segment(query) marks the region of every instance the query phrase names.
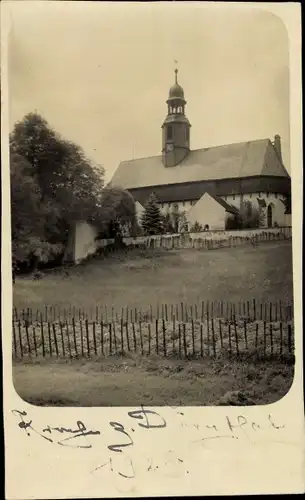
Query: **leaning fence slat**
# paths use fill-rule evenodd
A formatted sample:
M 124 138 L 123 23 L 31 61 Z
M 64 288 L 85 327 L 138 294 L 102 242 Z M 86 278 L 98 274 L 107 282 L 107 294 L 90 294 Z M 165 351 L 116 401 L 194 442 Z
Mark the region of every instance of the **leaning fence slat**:
M 150 356 L 151 352 L 151 325 L 149 322 L 148 327 L 148 353 Z
M 117 354 L 117 343 L 116 330 L 116 326 L 114 321 L 113 326 L 113 332 L 114 344 L 115 354 Z
M 45 342 L 44 335 L 43 320 L 42 315 L 41 313 L 40 324 L 41 335 L 42 347 L 42 352 L 44 358 L 45 356 Z
M 248 321 L 244 320 L 244 334 L 245 344 L 245 348 L 248 349 L 248 345 L 247 330 L 247 322 Z
M 58 345 L 56 333 L 56 327 L 54 322 L 52 325 L 53 333 L 53 335 L 55 347 L 56 356 L 58 357 L 59 356 Z
M 47 324 L 48 330 L 48 334 L 49 348 L 49 352 L 51 358 L 52 356 L 52 351 L 51 334 L 51 326 L 49 320 Z
M 132 322 L 132 326 L 133 340 L 134 352 L 137 352 L 137 343 L 135 329 L 135 324 L 136 323 Z
M 20 352 L 22 358 L 23 356 L 23 345 L 22 341 L 21 326 L 21 322 L 19 318 L 18 323 L 18 332 L 19 338 Z
M 126 329 L 126 333 L 127 347 L 128 351 L 132 350 L 130 348 L 129 331 L 128 326 L 128 322 L 126 321 L 125 327 Z
M 93 335 L 94 351 L 95 355 L 97 355 L 97 350 L 96 333 L 96 323 L 94 320 L 92 325 L 93 329 Z
M 223 349 L 223 341 L 222 328 L 222 324 L 220 319 L 219 322 L 219 331 L 220 341 L 221 349 Z
M 231 331 L 231 325 L 229 322 L 228 326 L 228 330 L 229 344 L 229 354 L 231 357 L 232 353 L 232 346 Z
M 72 358 L 72 356 L 71 345 L 70 340 L 69 325 L 67 319 L 65 322 L 67 338 L 68 348 L 70 358 Z
M 72 319 L 72 328 L 73 332 L 74 348 L 76 357 L 78 357 L 78 351 L 77 346 L 76 335 L 75 320 L 73 316 Z
M 203 359 L 204 354 L 203 347 L 203 325 L 201 322 L 200 327 L 200 355 Z
M 239 343 L 237 327 L 236 319 L 234 316 L 234 332 L 235 336 L 236 350 L 236 355 L 239 356 Z
M 213 317 L 211 322 L 212 336 L 213 352 L 213 356 L 216 357 L 216 343 L 215 332 L 214 325 L 214 321 Z
M 63 332 L 63 326 L 61 321 L 59 323 L 60 329 L 61 339 L 62 347 L 62 351 L 64 358 L 65 356 L 65 346 Z
M 273 354 L 273 326 L 271 322 L 269 326 L 270 334 L 270 348 L 271 352 L 270 353 L 272 358 Z
M 81 356 L 84 357 L 84 343 L 83 328 L 83 324 L 81 319 L 80 322 L 80 327 L 81 343 Z

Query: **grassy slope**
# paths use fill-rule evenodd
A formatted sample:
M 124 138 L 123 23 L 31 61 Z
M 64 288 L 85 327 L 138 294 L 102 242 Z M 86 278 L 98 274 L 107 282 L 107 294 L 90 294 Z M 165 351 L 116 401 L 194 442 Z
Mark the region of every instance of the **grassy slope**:
M 117 312 L 124 306 L 143 309 L 151 305 L 155 308 L 157 304 L 166 303 L 178 304 L 182 302 L 193 304 L 208 300 L 237 302 L 255 298 L 259 301 L 279 301 L 286 302 L 292 300 L 292 259 L 291 242 L 263 243 L 257 247 L 248 246 L 233 248 L 227 248 L 211 251 L 188 250 L 134 253 L 127 255 L 114 255 L 105 259 L 95 260 L 72 269 L 68 277 L 50 274 L 39 281 L 34 281 L 28 277 L 18 278 L 14 287 L 14 305 L 18 308 L 32 307 L 33 309 L 42 308 L 46 304 L 67 307 L 71 304 L 76 308 L 82 307 L 88 310 L 98 304 L 113 306 Z
M 211 360 L 184 362 L 164 360 L 155 358 L 145 359 L 130 358 L 122 360 L 100 360 L 57 361 L 41 363 L 15 364 L 13 373 L 15 388 L 21 397 L 32 404 L 70 406 L 136 406 L 141 404 L 150 405 L 217 405 L 219 399 L 229 391 L 240 390 L 247 393 L 255 404 L 267 404 L 277 401 L 288 392 L 293 378 L 293 367 L 275 363 L 249 364 L 230 362 L 223 360 L 215 362 Z

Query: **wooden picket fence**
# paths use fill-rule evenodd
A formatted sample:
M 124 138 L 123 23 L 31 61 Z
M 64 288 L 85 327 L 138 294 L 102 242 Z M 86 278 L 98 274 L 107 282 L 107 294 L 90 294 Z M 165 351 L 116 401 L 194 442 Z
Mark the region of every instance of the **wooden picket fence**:
M 122 317 L 119 322 L 90 321 L 72 317 L 71 322 L 65 321 L 44 321 L 42 317 L 40 321 L 32 323 L 19 319 L 13 321 L 13 355 L 14 359 L 48 357 L 89 358 L 93 356 L 123 356 L 132 353 L 144 356 L 153 354 L 166 357 L 172 357 L 184 359 L 212 357 L 214 358 L 227 356 L 248 359 L 278 359 L 286 362 L 294 358 L 294 344 L 293 323 L 280 321 L 276 322 L 254 321 L 234 317 L 232 321 L 224 319 L 206 318 L 202 320 L 177 321 L 175 317 L 170 321 L 157 319 L 152 321 L 124 321 Z
M 220 318 L 231 321 L 235 318 L 242 318 L 253 321 L 280 322 L 288 322 L 293 320 L 293 302 L 282 303 L 282 301 L 272 302 L 260 302 L 255 299 L 250 300 L 236 303 L 221 301 L 204 301 L 190 305 L 185 303 L 175 304 L 158 304 L 155 306 L 150 305 L 145 309 L 141 308 L 123 307 L 118 311 L 114 307 L 110 307 L 106 305 L 97 305 L 87 308 L 78 308 L 74 306 L 62 307 L 58 305 L 46 305 L 37 309 L 29 308 L 17 309 L 16 306 L 13 310 L 13 321 L 26 320 L 28 324 L 44 321 L 45 323 L 61 321 L 71 324 L 74 319 L 79 321 L 84 320 L 107 323 L 134 322 L 151 322 L 158 320 L 188 322 L 192 320 L 196 321 L 201 320 L 201 321 Z

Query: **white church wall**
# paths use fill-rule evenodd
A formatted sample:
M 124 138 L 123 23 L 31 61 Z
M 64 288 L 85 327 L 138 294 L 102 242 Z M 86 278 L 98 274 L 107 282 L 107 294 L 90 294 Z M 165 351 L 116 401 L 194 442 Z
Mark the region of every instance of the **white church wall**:
M 226 210 L 207 193 L 205 193 L 192 208 L 187 214 L 187 218 L 189 225 L 193 225 L 196 221 L 203 226 L 208 225 L 210 230 L 225 230 Z

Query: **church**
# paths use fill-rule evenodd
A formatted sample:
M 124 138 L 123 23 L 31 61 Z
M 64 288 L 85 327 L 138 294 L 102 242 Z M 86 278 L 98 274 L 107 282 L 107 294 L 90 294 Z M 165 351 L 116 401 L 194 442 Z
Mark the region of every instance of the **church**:
M 154 193 L 164 214 L 176 211 L 184 212 L 189 226 L 196 223 L 211 230 L 224 230 L 226 217 L 237 212 L 244 201 L 249 201 L 253 207 L 264 213 L 262 227 L 286 226 L 291 224 L 289 202 L 291 194 L 291 179 L 283 164 L 281 149 L 281 137 L 275 134 L 273 142 L 267 138 L 194 150 L 190 149 L 191 125 L 186 115 L 186 102 L 183 88 L 178 84 L 178 70 L 175 68 L 175 84 L 170 88 L 167 102 L 167 114 L 162 125 L 162 142 L 161 155 L 122 161 L 115 172 L 110 184 L 127 190 L 135 199 L 138 217 L 150 195 Z

